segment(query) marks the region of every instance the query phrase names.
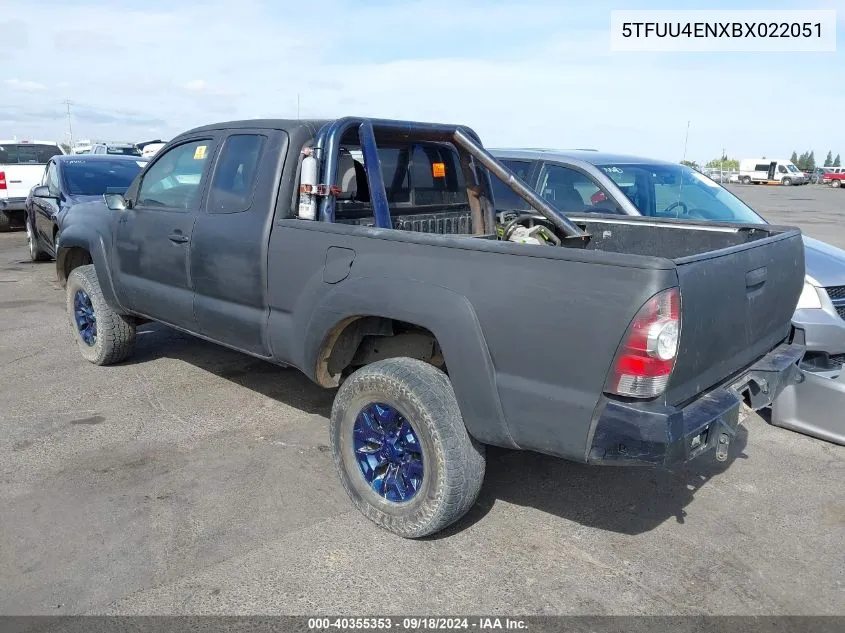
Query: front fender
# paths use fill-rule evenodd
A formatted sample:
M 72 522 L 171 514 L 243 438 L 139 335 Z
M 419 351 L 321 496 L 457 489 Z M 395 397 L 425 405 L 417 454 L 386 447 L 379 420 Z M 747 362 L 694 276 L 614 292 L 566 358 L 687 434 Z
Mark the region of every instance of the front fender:
M 56 256 L 57 274 L 60 280 L 64 278 L 63 272 L 68 262 L 68 256 L 72 256 L 74 249 L 82 249 L 88 252 L 94 265 L 98 280 L 106 302 L 115 310 L 121 312 L 126 312 L 118 299 L 113 280 L 111 267 L 107 256 L 106 241 L 101 233 L 94 231 L 89 227 L 76 224 L 70 224 L 61 228 L 60 242 L 57 249 Z
M 324 342 L 333 330 L 345 320 L 358 316 L 375 316 L 400 320 L 428 329 L 435 335 L 442 351 L 468 433 L 481 442 L 518 449 L 506 423 L 495 382 L 495 371 L 485 338 L 475 311 L 467 298 L 446 288 L 405 279 L 377 278 L 350 278 L 332 287 L 302 322 L 294 323 L 294 329 L 304 342 L 301 368 L 314 380 L 318 359 Z

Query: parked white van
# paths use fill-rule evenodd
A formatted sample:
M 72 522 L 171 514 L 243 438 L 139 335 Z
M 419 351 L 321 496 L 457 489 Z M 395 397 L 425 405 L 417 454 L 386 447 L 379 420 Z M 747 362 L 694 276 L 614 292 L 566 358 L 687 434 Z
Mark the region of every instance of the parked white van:
M 745 184 L 757 183 L 791 185 L 806 184 L 807 180 L 805 174 L 794 165 L 790 160 L 784 159 L 749 158 L 740 160 L 739 178 L 741 182 Z

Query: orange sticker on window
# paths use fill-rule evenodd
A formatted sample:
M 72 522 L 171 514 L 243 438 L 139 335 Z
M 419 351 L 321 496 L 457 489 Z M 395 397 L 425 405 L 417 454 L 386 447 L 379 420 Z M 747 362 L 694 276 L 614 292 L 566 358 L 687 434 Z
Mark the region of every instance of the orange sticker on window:
M 446 170 L 445 169 L 445 164 L 441 162 L 432 163 L 432 174 L 434 178 L 444 178 Z

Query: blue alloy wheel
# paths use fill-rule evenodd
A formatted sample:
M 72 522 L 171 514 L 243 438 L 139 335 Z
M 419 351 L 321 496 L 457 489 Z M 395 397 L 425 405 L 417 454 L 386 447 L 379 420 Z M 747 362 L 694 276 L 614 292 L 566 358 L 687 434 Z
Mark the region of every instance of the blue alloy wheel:
M 371 403 L 364 407 L 357 416 L 353 429 L 355 454 L 361 473 L 374 492 L 390 502 L 406 502 L 414 498 L 422 484 L 424 474 L 422 448 L 418 436 L 406 418 L 393 407 L 380 403 Z
M 83 341 L 89 346 L 93 346 L 96 342 L 97 333 L 96 318 L 91 300 L 88 294 L 83 289 L 78 289 L 74 296 L 74 312 L 75 322 L 79 333 Z

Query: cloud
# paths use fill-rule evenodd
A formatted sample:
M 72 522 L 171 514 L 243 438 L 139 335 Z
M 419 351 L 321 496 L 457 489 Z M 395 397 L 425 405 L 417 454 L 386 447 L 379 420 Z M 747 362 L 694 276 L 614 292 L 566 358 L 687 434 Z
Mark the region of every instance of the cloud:
M 3 81 L 4 86 L 11 90 L 19 92 L 36 92 L 46 90 L 46 86 L 40 83 L 28 80 L 20 80 L 16 78 L 8 79 Z
M 301 117 L 330 117 L 351 114 L 465 123 L 478 131 L 486 145 L 585 146 L 678 159 L 682 153 L 686 122 L 691 119 L 689 157 L 708 160 L 727 145 L 729 154 L 784 154 L 807 146 L 845 152 L 845 133 L 809 112 L 836 112 L 845 94 L 841 82 L 831 81 L 843 65 L 843 54 L 755 55 L 614 53 L 609 50 L 610 11 L 618 2 L 598 0 L 577 7 L 554 0 L 409 0 L 405 2 L 324 0 L 321 9 L 336 25 L 315 43 L 313 5 L 252 0 L 218 0 L 146 1 L 133 11 L 101 0 L 66 3 L 32 0 L 4 6 L 3 19 L 15 24 L 18 46 L 1 46 L 7 75 L 25 77 L 38 67 L 38 80 L 57 89 L 28 92 L 0 83 L 0 115 L 8 132 L 59 138 L 68 127 L 61 99 L 73 100 L 74 134 L 87 137 L 148 137 L 152 126 L 164 137 L 217 120 L 253 117 L 296 117 L 298 98 Z M 778 74 L 749 81 L 748 67 L 777 67 Z M 208 15 L 226 15 L 226 20 L 208 20 Z M 791 98 L 782 99 L 786 80 Z M 650 3 L 671 8 L 670 0 Z
M 207 83 L 201 79 L 196 79 L 188 82 L 183 85 L 183 87 L 186 91 L 193 92 L 201 92 L 207 89 Z

